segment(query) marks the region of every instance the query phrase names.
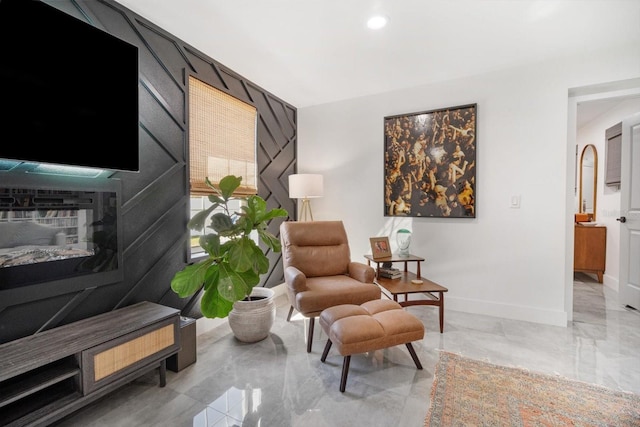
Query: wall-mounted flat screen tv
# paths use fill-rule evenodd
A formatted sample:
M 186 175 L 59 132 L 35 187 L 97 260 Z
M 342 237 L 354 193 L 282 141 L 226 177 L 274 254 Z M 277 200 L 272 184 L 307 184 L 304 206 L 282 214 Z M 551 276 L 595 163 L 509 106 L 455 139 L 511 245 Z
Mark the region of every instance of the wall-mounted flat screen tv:
M 139 171 L 138 47 L 72 15 L 44 2 L 33 0 L 0 0 L 0 94 L 2 109 L 0 116 L 0 158 L 29 162 L 58 164 L 127 171 Z

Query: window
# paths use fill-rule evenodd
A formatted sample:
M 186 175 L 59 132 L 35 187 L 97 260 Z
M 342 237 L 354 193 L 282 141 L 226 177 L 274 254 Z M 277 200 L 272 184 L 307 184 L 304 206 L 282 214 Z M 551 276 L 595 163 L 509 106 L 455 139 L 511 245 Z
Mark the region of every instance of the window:
M 242 185 L 238 189 L 238 194 L 257 194 L 256 151 L 256 127 L 257 111 L 255 107 L 237 99 L 195 78 L 189 76 L 189 137 L 190 159 L 190 182 L 191 194 L 210 194 L 211 190 L 204 184 L 206 176 L 214 184 L 227 175 L 231 174 L 242 177 Z
M 242 177 L 242 184 L 235 193 L 239 195 L 257 194 L 256 149 L 256 134 L 257 112 L 255 107 L 240 100 L 189 75 L 189 127 L 190 211 L 191 217 L 211 205 L 207 196 L 213 192 L 205 183 L 206 177 L 215 185 L 225 176 L 231 174 Z M 204 253 L 198 242 L 200 235 L 212 231 L 205 229 L 201 232 L 191 230 L 191 257 L 193 258 Z M 237 206 L 229 206 L 235 211 L 240 211 L 240 200 Z
M 621 122 L 605 130 L 605 184 L 608 186 L 620 186 L 621 180 L 621 144 L 622 124 Z
M 195 258 L 206 254 L 199 244 L 199 236 L 213 232 L 213 230 L 207 227 L 201 231 L 194 230 L 190 230 L 190 238 L 191 258 Z M 211 203 L 207 196 L 202 196 L 192 195 L 190 199 L 190 219 L 199 212 L 211 206 Z M 240 200 L 234 200 L 229 203 L 230 210 L 235 211 L 241 211 L 241 205 L 245 202 Z M 223 208 L 214 209 L 214 213 L 223 212 Z M 258 241 L 255 237 L 254 239 L 258 244 Z

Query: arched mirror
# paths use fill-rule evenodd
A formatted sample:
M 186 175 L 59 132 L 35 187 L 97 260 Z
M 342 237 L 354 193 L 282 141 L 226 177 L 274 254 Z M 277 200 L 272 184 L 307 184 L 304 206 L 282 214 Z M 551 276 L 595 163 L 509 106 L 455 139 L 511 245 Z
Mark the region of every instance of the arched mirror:
M 583 148 L 580 160 L 580 172 L 579 213 L 584 213 L 589 215 L 591 221 L 596 221 L 596 207 L 597 169 L 598 161 L 596 148 L 592 143 Z

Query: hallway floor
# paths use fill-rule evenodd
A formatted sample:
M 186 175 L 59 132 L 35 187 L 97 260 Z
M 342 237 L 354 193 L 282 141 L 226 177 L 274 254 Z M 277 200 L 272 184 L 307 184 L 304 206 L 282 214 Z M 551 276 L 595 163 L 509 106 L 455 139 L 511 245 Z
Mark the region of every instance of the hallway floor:
M 339 392 L 342 358 L 333 348 L 324 364 L 319 361 L 326 341 L 317 322 L 312 352 L 307 354 L 304 335 L 308 321 L 298 316 L 287 322 L 288 303 L 285 295 L 278 297 L 277 318 L 269 338 L 257 343 L 247 344 L 237 341 L 226 324 L 199 336 L 197 362 L 177 373 L 167 371 L 167 387 L 159 388 L 157 373 L 146 375 L 59 423 L 63 427 L 112 426 L 185 426 L 201 427 L 243 426 L 279 427 L 348 426 L 422 426 L 429 406 L 429 396 L 439 350 L 457 353 L 468 357 L 602 385 L 613 389 L 640 393 L 640 312 L 616 305 L 617 294 L 599 284 L 589 275 L 577 273 L 574 282 L 574 322 L 565 328 L 446 310 L 444 334 L 439 334 L 437 308 L 414 306 L 406 309 L 422 319 L 427 328 L 425 338 L 413 345 L 425 369 L 418 371 L 404 345 L 366 355 L 352 355 L 346 391 Z

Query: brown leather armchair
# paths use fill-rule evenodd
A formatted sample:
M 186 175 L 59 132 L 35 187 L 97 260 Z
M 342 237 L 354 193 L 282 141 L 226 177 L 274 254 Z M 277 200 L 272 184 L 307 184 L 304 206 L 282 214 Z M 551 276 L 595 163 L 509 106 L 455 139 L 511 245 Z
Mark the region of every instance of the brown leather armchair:
M 326 308 L 341 304 L 361 304 L 367 301 L 381 298 L 380 288 L 374 283 L 375 269 L 361 262 L 351 262 L 347 235 L 342 221 L 313 221 L 311 222 L 283 222 L 280 226 L 285 283 L 287 293 L 291 306 L 287 318 L 289 322 L 294 309 L 309 319 L 309 326 L 307 344 L 307 352 L 311 352 L 314 329 L 314 319 Z

